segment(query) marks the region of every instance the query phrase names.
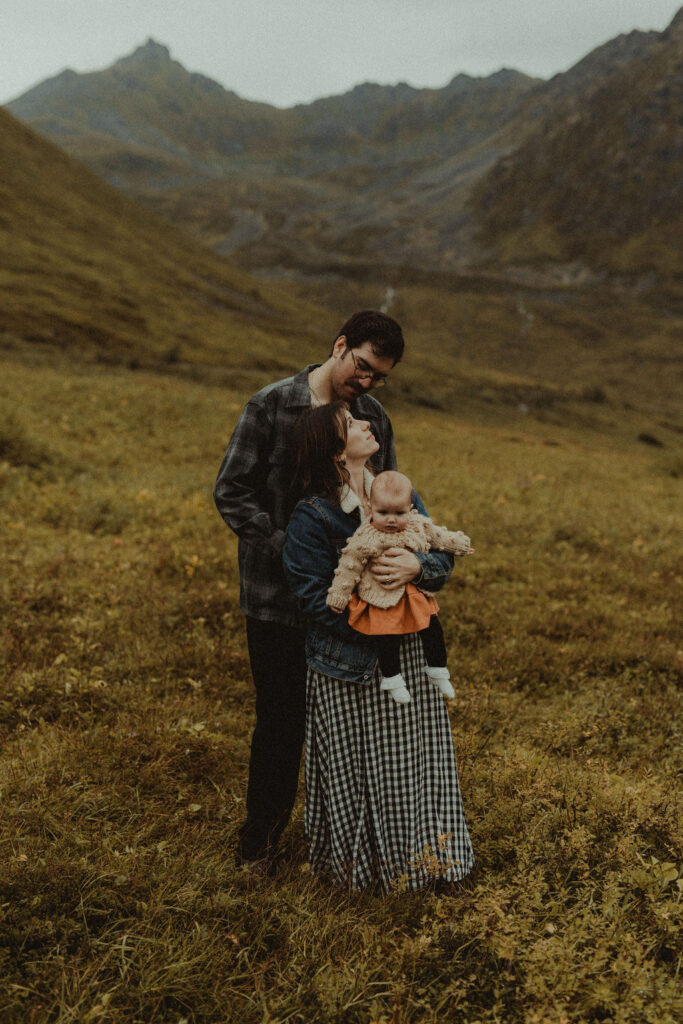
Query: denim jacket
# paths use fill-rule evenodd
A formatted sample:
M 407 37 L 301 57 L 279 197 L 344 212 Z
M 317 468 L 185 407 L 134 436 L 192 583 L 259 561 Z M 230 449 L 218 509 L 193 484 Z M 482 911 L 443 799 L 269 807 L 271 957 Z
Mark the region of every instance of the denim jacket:
M 340 680 L 368 684 L 372 680 L 377 660 L 377 651 L 373 638 L 353 630 L 348 624 L 348 610 L 336 615 L 326 604 L 326 598 L 340 554 L 347 540 L 361 523 L 360 510 L 347 500 L 337 507 L 321 497 L 310 497 L 298 503 L 290 519 L 283 551 L 283 564 L 287 581 L 308 624 L 306 643 L 307 664 L 316 671 Z M 414 582 L 425 590 L 438 591 L 449 578 L 453 565 L 453 556 L 442 552 L 415 553 L 423 569 Z M 413 503 L 420 513 L 427 514 L 419 495 L 413 491 Z
M 245 615 L 262 620 L 271 620 L 294 626 L 301 626 L 300 614 L 284 579 L 281 558 L 287 524 L 292 510 L 290 453 L 292 429 L 298 418 L 311 404 L 309 374 L 315 365 L 310 365 L 295 376 L 266 386 L 248 401 L 235 428 L 220 468 L 214 491 L 215 502 L 222 517 L 239 538 L 238 555 L 240 582 L 240 605 Z M 381 404 L 371 395 L 364 393 L 353 400 L 349 408 L 354 417 L 369 421 L 380 448 L 370 460 L 377 471 L 397 468 L 392 426 Z

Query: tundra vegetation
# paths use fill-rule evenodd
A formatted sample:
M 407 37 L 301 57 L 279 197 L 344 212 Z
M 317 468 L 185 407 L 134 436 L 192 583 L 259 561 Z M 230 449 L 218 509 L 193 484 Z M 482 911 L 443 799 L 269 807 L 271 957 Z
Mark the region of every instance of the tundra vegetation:
M 171 189 L 155 154 L 59 127 L 58 142 L 212 245 L 268 272 L 257 280 L 145 211 L 0 109 L 0 149 L 0 496 L 0 1020 L 5 1024 L 238 1024 L 584 1024 L 670 1024 L 683 1018 L 682 952 L 680 526 L 681 488 L 679 162 L 680 13 L 665 34 L 631 33 L 545 86 L 508 72 L 488 83 L 456 78 L 444 93 L 364 87 L 294 114 L 243 102 L 176 64 L 154 43 L 105 76 L 104 86 L 144 83 L 120 114 L 153 117 L 169 94 L 191 118 L 163 117 L 182 143 L 200 108 L 222 132 L 258 125 L 257 137 L 286 148 L 286 132 L 374 109 L 386 120 L 370 153 L 363 125 L 340 151 L 344 166 L 311 168 L 308 148 L 299 163 L 245 163 L 228 149 L 227 177 L 213 180 L 214 157 L 226 140 L 202 129 L 208 177 Z M 477 554 L 459 564 L 440 601 L 457 691 L 450 715 L 478 868 L 459 893 L 447 898 L 433 891 L 352 894 L 309 875 L 300 799 L 286 837 L 287 862 L 278 877 L 258 884 L 231 856 L 243 809 L 254 701 L 238 594 L 235 541 L 212 507 L 211 488 L 223 449 L 243 402 L 257 387 L 319 358 L 350 310 L 384 305 L 404 325 L 409 348 L 384 397 L 396 428 L 401 467 L 415 480 L 436 520 L 471 534 Z M 100 77 L 66 72 L 52 83 L 71 118 Z M 489 249 L 483 264 L 463 265 L 478 209 Z M 113 123 L 105 87 L 99 123 Z M 520 100 L 520 120 L 496 121 Z M 514 140 L 516 153 L 492 167 Z
M 421 893 L 349 894 L 308 873 L 300 796 L 286 840 L 288 862 L 277 877 L 258 884 L 232 861 L 232 848 L 243 811 L 253 700 L 238 593 L 235 541 L 212 507 L 211 488 L 222 450 L 248 389 L 185 377 L 172 365 L 151 370 L 6 356 L 0 405 L 0 597 L 2 608 L 0 887 L 0 1017 L 9 1024 L 53 1022 L 219 1022 L 247 1024 L 383 1024 L 593 1022 L 672 1024 L 682 1017 L 681 685 L 680 442 L 672 421 L 643 435 L 666 444 L 639 443 L 640 415 L 604 395 L 548 387 L 522 394 L 511 377 L 462 375 L 461 403 L 429 407 L 429 347 L 422 358 L 401 368 L 385 400 L 394 421 L 401 467 L 416 481 L 434 518 L 471 535 L 477 553 L 459 565 L 440 601 L 458 695 L 449 707 L 466 809 L 479 866 L 456 896 Z

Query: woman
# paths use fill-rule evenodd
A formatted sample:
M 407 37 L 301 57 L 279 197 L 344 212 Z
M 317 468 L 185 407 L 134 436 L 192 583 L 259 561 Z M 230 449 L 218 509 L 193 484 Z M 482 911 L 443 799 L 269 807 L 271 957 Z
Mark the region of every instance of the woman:
M 356 890 L 377 884 L 386 891 L 399 886 L 414 890 L 433 883 L 452 884 L 470 872 L 474 859 L 462 808 L 451 733 L 445 703 L 438 690 L 427 682 L 421 646 L 415 634 L 402 639 L 401 672 L 413 694 L 410 704 L 398 704 L 380 689 L 376 647 L 371 637 L 355 632 L 348 624 L 348 611 L 336 615 L 325 602 L 342 547 L 367 514 L 372 476 L 365 464 L 378 447 L 367 422 L 354 420 L 342 402 L 311 409 L 298 423 L 293 436 L 296 485 L 307 495 L 293 510 L 283 554 L 286 577 L 308 622 L 306 656 L 308 664 L 306 730 L 306 800 L 305 825 L 313 874 L 330 869 L 337 880 Z M 420 586 L 437 589 L 447 580 L 451 563 L 446 556 L 431 552 L 421 557 L 405 551 L 396 561 L 396 571 L 382 569 L 384 584 L 394 586 L 402 570 L 420 578 Z M 414 494 L 415 508 L 425 514 L 421 500 Z

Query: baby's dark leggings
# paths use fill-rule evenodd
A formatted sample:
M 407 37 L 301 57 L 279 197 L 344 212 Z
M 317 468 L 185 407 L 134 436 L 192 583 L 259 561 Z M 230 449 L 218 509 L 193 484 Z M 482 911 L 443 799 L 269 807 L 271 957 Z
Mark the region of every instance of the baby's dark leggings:
M 437 615 L 433 615 L 427 628 L 418 632 L 422 645 L 427 665 L 431 667 L 445 667 L 447 663 L 447 655 L 442 627 Z M 400 661 L 399 654 L 402 635 L 378 635 L 373 638 L 377 645 L 379 666 L 383 676 L 388 677 L 394 676 L 400 673 Z

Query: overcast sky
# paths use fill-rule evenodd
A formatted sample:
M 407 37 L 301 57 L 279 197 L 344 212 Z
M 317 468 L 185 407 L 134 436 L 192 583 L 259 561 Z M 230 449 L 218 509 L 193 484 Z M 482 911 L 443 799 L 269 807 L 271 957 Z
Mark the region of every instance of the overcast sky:
M 362 81 L 389 84 L 404 80 L 415 86 L 443 86 L 459 71 L 482 76 L 507 66 L 545 79 L 571 66 L 596 46 L 632 29 L 665 29 L 681 4 L 672 0 L 239 0 L 0 0 L 0 103 L 8 102 L 34 85 L 68 67 L 80 72 L 103 69 L 152 37 L 170 48 L 172 56 L 189 70 L 202 72 L 243 97 L 285 106 L 347 91 Z

